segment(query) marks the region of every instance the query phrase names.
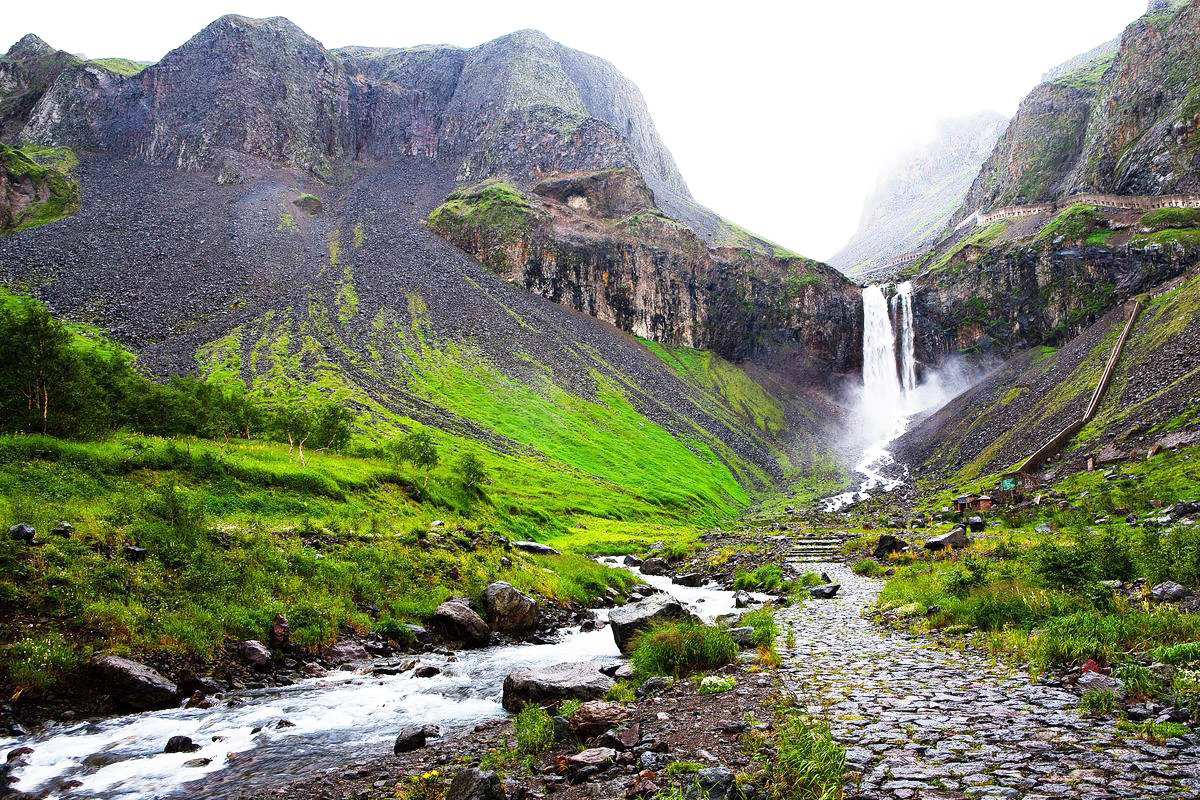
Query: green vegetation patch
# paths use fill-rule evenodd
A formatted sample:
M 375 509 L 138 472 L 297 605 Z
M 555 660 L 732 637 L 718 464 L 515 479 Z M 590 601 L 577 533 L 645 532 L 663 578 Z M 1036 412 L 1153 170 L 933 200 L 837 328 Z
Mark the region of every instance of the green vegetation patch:
M 89 63 L 103 68 L 109 71 L 122 76 L 127 77 L 135 75 L 146 69 L 150 64 L 143 62 L 139 62 L 123 58 L 102 58 L 100 59 L 92 59 Z
M 507 248 L 525 238 L 540 213 L 525 195 L 515 186 L 504 181 L 494 180 L 454 191 L 446 201 L 431 212 L 428 218 L 429 226 L 436 232 L 456 242 L 471 241 L 473 252 L 482 257 L 483 263 L 498 273 L 505 273 L 516 267 Z
M 1068 242 L 1080 242 L 1086 239 L 1099 227 L 1103 227 L 1103 220 L 1096 205 L 1076 204 L 1063 210 L 1040 230 L 1035 238 L 1035 242 L 1044 243 L 1060 240 Z
M 27 145 L 17 148 L 0 143 L 0 166 L 4 171 L 8 180 L 19 192 L 24 186 L 32 189 L 34 199 L 21 209 L 0 210 L 0 233 L 15 232 L 57 221 L 78 211 L 80 206 L 80 186 L 71 175 L 79 162 L 70 149 Z
M 641 634 L 630 659 L 636 673 L 643 676 L 664 675 L 679 677 L 700 671 L 712 670 L 734 662 L 738 654 L 738 646 L 726 630 L 689 621 L 663 623 Z
M 1192 208 L 1163 208 L 1146 213 L 1141 218 L 1141 224 L 1155 232 L 1167 229 L 1193 229 L 1200 228 L 1200 209 Z
M 1059 85 L 1077 89 L 1094 89 L 1098 86 L 1113 64 L 1116 56 L 1115 52 L 1102 55 L 1096 58 L 1072 72 L 1057 79 L 1053 82 Z

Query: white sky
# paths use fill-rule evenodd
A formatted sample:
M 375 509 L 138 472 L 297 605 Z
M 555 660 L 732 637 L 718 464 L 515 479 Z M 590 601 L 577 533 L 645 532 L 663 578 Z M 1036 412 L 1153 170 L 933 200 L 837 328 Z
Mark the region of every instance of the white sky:
M 178 3 L 128 0 L 117 5 L 92 2 L 8 2 L 0 18 L 0 50 L 30 31 L 57 48 L 94 57 L 116 56 L 154 61 L 226 12 L 256 17 L 283 15 L 330 48 L 346 45 L 401 46 L 435 42 L 473 46 L 517 29 L 536 28 L 564 44 L 610 60 L 642 89 L 657 126 L 697 200 L 751 230 L 814 258 L 828 258 L 854 233 L 864 198 L 873 186 L 879 165 L 938 118 L 988 108 L 1010 115 L 1046 70 L 1113 37 L 1145 10 L 1147 0 L 881 0 L 718 3 L 608 0 L 597 2 L 427 2 L 282 2 L 278 0 L 190 0 Z

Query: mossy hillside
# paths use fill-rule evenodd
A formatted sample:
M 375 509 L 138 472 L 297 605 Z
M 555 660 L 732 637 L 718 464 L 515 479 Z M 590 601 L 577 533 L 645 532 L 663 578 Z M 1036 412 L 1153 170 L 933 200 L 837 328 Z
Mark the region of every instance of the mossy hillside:
M 1188 208 L 1163 208 L 1146 213 L 1140 218 L 1141 225 L 1155 232 L 1167 229 L 1193 229 L 1200 228 L 1200 209 Z
M 713 246 L 718 247 L 728 247 L 742 249 L 780 259 L 796 259 L 806 262 L 816 263 L 787 248 L 783 247 L 755 234 L 727 219 L 722 218 L 720 232 Z
M 1034 241 L 1038 243 L 1054 243 L 1062 241 L 1077 243 L 1089 237 L 1102 224 L 1098 207 L 1085 204 L 1075 204 L 1062 211 L 1036 234 Z
M 527 355 L 518 355 L 523 368 L 501 370 L 471 345 L 437 340 L 419 295 L 411 295 L 404 311 L 380 310 L 363 333 L 347 333 L 327 304 L 314 300 L 307 313 L 270 313 L 201 349 L 199 358 L 211 380 L 245 379 L 257 393 L 308 391 L 316 396 L 335 396 L 355 411 L 362 437 L 376 441 L 409 429 L 413 415 L 435 427 L 448 453 L 476 447 L 488 466 L 506 477 L 495 481 L 499 524 L 503 531 L 591 552 L 629 550 L 663 538 L 690 540 L 702 528 L 735 514 L 772 479 L 664 399 L 648 393 L 595 353 L 580 353 L 594 363 L 594 391 L 585 396 L 557 385 L 552 368 Z M 737 368 L 721 362 L 694 394 L 681 399 L 745 435 L 757 435 L 762 446 L 775 446 L 779 411 L 766 394 Z M 651 402 L 675 418 L 670 431 L 637 410 Z M 789 463 L 780 449 L 779 462 Z
M 519 189 L 504 181 L 488 181 L 472 187 L 455 190 L 448 199 L 429 214 L 428 223 L 433 230 L 453 241 L 464 241 L 469 238 L 478 239 L 478 251 L 486 254 L 485 264 L 499 273 L 509 272 L 515 265 L 511 263 L 506 248 L 521 241 L 531 228 L 538 211 Z
M 4 171 L 5 183 L 20 185 L 31 184 L 38 199 L 19 211 L 0 208 L 0 233 L 15 232 L 50 223 L 74 213 L 79 210 L 80 194 L 79 183 L 72 178 L 72 172 L 79 163 L 71 149 L 27 145 L 17 148 L 0 143 L 0 166 Z
M 123 58 L 103 58 L 99 59 L 92 59 L 87 63 L 99 66 L 122 77 L 130 77 L 139 73 L 146 69 L 151 64 L 144 62 L 139 62 Z

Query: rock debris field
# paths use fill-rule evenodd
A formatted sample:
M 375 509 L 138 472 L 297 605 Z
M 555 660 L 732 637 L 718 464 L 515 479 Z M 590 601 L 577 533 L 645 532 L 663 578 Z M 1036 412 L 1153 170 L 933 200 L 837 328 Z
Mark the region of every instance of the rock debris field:
M 856 576 L 842 565 L 821 565 L 843 588 L 837 597 L 787 609 L 779 615 L 782 631 L 794 630 L 795 648 L 785 653 L 784 681 L 811 715 L 828 719 L 834 737 L 847 748 L 847 798 L 917 798 L 924 800 L 963 798 L 1126 800 L 1133 798 L 1200 798 L 1200 736 L 1169 739 L 1163 746 L 1119 735 L 1112 720 L 1083 717 L 1075 712 L 1075 696 L 1059 688 L 1032 684 L 1027 676 L 978 654 L 939 647 L 929 640 L 882 628 L 862 613 L 875 602 L 881 582 Z

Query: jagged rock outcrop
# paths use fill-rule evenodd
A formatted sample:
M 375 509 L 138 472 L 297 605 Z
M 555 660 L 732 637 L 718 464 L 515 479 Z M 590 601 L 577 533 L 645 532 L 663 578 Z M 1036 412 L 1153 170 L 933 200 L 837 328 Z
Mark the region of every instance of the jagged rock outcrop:
M 814 377 L 851 371 L 857 366 L 861 339 L 860 303 L 857 289 L 828 266 L 795 255 L 750 236 L 739 247 L 710 247 L 694 230 L 662 213 L 654 204 L 654 195 L 635 169 L 621 168 L 602 171 L 552 175 L 525 193 L 509 183 L 489 182 L 456 192 L 430 215 L 429 226 L 507 279 L 537 294 L 610 323 L 624 331 L 665 343 L 711 349 L 731 359 L 749 358 L 773 349 L 789 349 Z
M 0 141 L 13 143 L 26 123 L 32 110 L 61 72 L 78 64 L 79 59 L 68 53 L 54 49 L 35 35 L 28 34 L 14 44 L 0 60 Z
M 1005 130 L 1007 119 L 995 112 L 983 111 L 975 114 L 939 121 L 931 138 L 901 155 L 880 175 L 873 191 L 865 202 L 857 232 L 844 248 L 829 259 L 831 265 L 856 278 L 903 255 L 929 245 L 942 230 L 965 196 L 980 168 Z
M 978 210 L 1066 197 L 1083 191 L 1130 195 L 1186 194 L 1200 191 L 1200 175 L 1195 156 L 1200 137 L 1200 103 L 1194 90 L 1195 76 L 1200 68 L 1200 8 L 1189 1 L 1153 2 L 1147 14 L 1126 27 L 1115 55 L 1102 49 L 1096 57 L 1066 74 L 1056 74 L 1031 92 L 982 169 L 952 221 L 956 223 Z

